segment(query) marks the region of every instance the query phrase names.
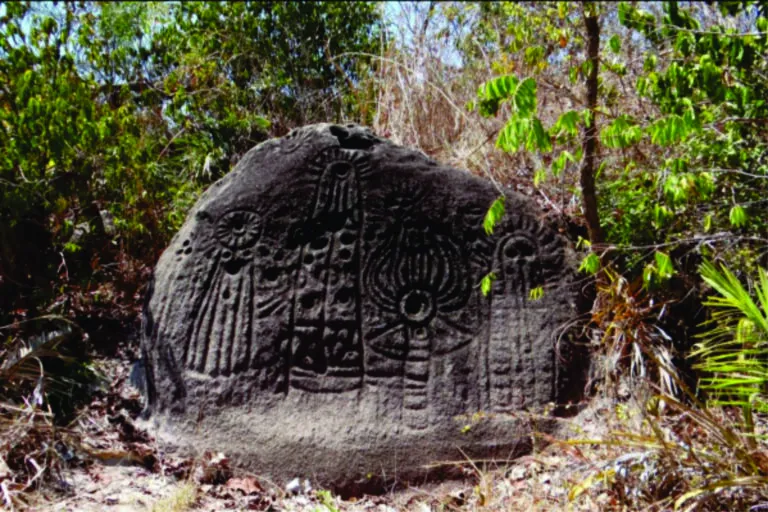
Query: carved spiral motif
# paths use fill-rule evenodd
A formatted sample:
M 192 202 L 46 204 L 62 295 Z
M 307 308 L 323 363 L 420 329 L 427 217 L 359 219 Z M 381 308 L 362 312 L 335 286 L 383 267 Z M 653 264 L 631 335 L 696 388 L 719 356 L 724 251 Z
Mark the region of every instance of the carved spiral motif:
M 260 235 L 261 229 L 261 220 L 258 214 L 247 210 L 234 210 L 223 215 L 217 223 L 215 230 L 216 237 L 222 245 L 230 249 L 235 250 L 251 247 L 255 245 Z

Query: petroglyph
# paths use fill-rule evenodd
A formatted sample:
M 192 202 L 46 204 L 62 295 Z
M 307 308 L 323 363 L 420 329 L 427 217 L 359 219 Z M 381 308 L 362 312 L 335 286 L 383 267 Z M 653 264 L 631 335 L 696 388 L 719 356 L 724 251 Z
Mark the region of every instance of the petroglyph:
M 429 462 L 423 450 L 407 451 L 410 441 L 420 440 L 438 459 L 459 445 L 482 454 L 509 431 L 490 429 L 473 437 L 459 436 L 454 417 L 482 411 L 499 414 L 567 401 L 581 381 L 580 361 L 559 345 L 564 326 L 579 314 L 570 251 L 565 241 L 536 217 L 532 204 L 511 192 L 507 198 L 507 215 L 491 237 L 482 230 L 482 217 L 497 193 L 490 184 L 465 172 L 440 166 L 419 152 L 399 147 L 358 126 L 314 125 L 253 149 L 235 170 L 205 192 L 158 263 L 145 313 L 142 346 L 147 368 L 149 409 L 168 429 L 196 446 L 220 449 L 234 441 L 246 464 L 260 464 L 279 475 L 297 469 L 289 459 L 294 450 L 331 450 L 335 458 L 354 453 L 348 469 L 329 469 L 321 456 L 309 455 L 310 468 L 350 476 L 364 466 L 409 467 Z M 480 293 L 479 280 L 491 270 L 497 277 L 488 296 Z M 532 301 L 530 291 L 542 286 L 544 297 Z

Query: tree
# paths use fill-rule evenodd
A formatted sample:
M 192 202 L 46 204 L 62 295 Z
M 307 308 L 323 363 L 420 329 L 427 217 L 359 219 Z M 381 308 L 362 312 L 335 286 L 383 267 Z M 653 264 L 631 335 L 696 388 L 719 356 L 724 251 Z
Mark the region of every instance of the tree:
M 670 1 L 656 15 L 622 2 L 614 12 L 605 12 L 606 7 L 585 4 L 585 30 L 577 30 L 571 5 L 559 4 L 558 9 L 520 4 L 498 6 L 510 21 L 498 41 L 509 41 L 507 50 L 524 56 L 507 59 L 518 73 L 494 79 L 481 88 L 478 96 L 481 113 L 493 116 L 508 99 L 511 114 L 497 141 L 497 147 L 510 152 L 523 147 L 543 164 L 549 161 L 551 175 L 558 178 L 569 165 L 579 161 L 583 214 L 593 242 L 600 241 L 603 230 L 607 244 L 602 246 L 626 272 L 643 272 L 649 286 L 674 274 L 665 248 L 675 248 L 677 240 L 694 240 L 693 249 L 709 254 L 703 241 L 717 241 L 733 257 L 744 251 L 754 254 L 748 243 L 765 240 L 765 217 L 749 215 L 765 195 L 765 60 L 755 57 L 765 53 L 764 13 L 750 2 L 720 8 L 720 17 L 711 16 L 699 6 L 687 11 Z M 536 116 L 527 119 L 519 115 L 520 95 L 533 94 L 528 103 L 541 104 L 547 98 L 536 97 L 537 85 L 552 85 L 584 109 L 561 111 L 551 125 Z M 546 173 L 540 168 L 533 182 L 554 196 L 558 190 L 546 189 Z M 572 154 L 573 138 L 577 124 L 582 124 L 581 148 Z M 550 66 L 570 77 L 570 85 L 554 82 Z M 648 252 L 633 247 L 657 244 L 657 254 L 648 262 Z M 557 158 L 548 157 L 555 144 L 567 145 Z M 590 176 L 601 176 L 594 189 L 602 200 L 595 202 Z M 741 33 L 726 25 L 751 25 L 751 31 Z M 597 259 L 590 257 L 582 268 L 595 271 Z M 600 23 L 607 24 L 608 32 L 600 37 Z M 605 49 L 598 49 L 600 39 L 608 42 Z M 585 77 L 584 86 L 578 86 L 578 76 Z M 520 77 L 521 72 L 531 73 L 529 78 Z M 679 243 L 689 252 L 691 244 Z M 604 13 L 598 22 L 598 6 Z M 644 258 L 646 266 L 637 265 Z
M 376 5 L 317 2 L 35 4 L 28 2 L 4 4 L 0 24 L 0 142 L 4 149 L 0 167 L 0 311 L 32 314 L 57 295 L 56 309 L 83 308 L 97 297 L 106 302 L 132 301 L 142 283 L 141 272 L 157 258 L 203 187 L 229 171 L 244 153 L 271 133 L 281 135 L 295 125 L 313 121 L 339 121 L 356 113 L 355 87 L 370 68 L 365 58 L 352 58 L 348 52 L 377 53 L 380 21 Z
M 599 54 L 600 48 L 600 26 L 599 15 L 594 4 L 585 4 L 583 16 L 587 37 L 587 47 L 586 107 L 589 114 L 585 119 L 585 123 L 582 134 L 582 142 L 583 160 L 580 172 L 580 182 L 584 213 L 592 246 L 602 244 L 604 237 L 600 221 L 595 186 L 595 176 L 598 165 L 596 113 L 598 93 Z

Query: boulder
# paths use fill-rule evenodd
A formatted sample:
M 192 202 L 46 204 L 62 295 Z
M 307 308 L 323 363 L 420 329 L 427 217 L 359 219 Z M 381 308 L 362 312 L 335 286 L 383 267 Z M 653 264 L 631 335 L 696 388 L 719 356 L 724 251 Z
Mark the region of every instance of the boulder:
M 532 421 L 522 413 L 580 399 L 586 361 L 572 341 L 574 320 L 582 313 L 571 250 L 565 240 L 540 220 L 536 205 L 513 192 L 506 193 L 506 214 L 491 236 L 482 228 L 486 212 L 499 193 L 490 183 L 467 172 L 443 166 L 415 150 L 400 147 L 359 126 L 322 124 L 294 130 L 287 137 L 264 142 L 244 156 L 235 169 L 206 190 L 157 264 L 145 309 L 142 339 L 149 421 L 160 441 L 183 452 L 220 451 L 256 473 L 283 483 L 298 477 L 335 490 L 423 477 L 444 462 L 476 457 L 506 460 L 529 448 Z M 481 292 L 480 281 L 492 271 L 496 277 L 487 296 Z M 543 297 L 532 297 L 531 290 L 542 287 Z

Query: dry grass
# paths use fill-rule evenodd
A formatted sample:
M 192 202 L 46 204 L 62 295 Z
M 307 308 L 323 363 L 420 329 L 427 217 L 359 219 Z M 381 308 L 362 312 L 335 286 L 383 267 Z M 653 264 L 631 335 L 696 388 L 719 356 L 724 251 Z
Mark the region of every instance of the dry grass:
M 476 174 L 488 177 L 499 183 L 508 182 L 509 169 L 522 166 L 514 158 L 494 149 L 495 135 L 503 125 L 503 119 L 486 119 L 465 109 L 467 102 L 474 100 L 478 88 L 489 76 L 462 69 L 450 63 L 455 58 L 446 44 L 435 36 L 437 32 L 451 29 L 449 22 L 439 15 L 439 9 L 430 11 L 427 3 L 404 2 L 397 5 L 398 41 L 394 41 L 375 60 L 377 65 L 373 83 L 364 88 L 375 93 L 369 100 L 375 108 L 372 123 L 374 131 L 398 144 L 419 148 L 430 156 L 451 166 L 467 169 Z
M 151 508 L 151 512 L 183 512 L 191 509 L 198 498 L 198 486 L 193 482 L 187 482 L 179 485 L 166 497 L 155 503 Z

